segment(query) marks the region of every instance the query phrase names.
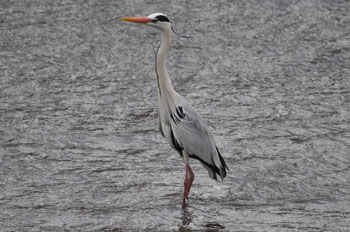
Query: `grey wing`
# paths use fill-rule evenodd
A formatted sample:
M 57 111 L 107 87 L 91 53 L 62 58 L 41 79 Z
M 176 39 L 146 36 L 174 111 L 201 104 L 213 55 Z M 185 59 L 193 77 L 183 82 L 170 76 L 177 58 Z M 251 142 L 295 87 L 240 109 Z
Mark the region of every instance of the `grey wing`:
M 203 165 L 208 171 L 209 175 L 216 180 L 216 174 L 219 174 L 222 180 L 226 175 L 226 169 L 227 167 L 219 151 L 216 146 L 214 139 L 204 122 L 200 115 L 195 110 L 184 98 L 180 97 L 179 103 L 176 108 L 176 112 L 171 121 L 171 126 L 173 135 L 175 140 L 182 149 L 189 154 L 191 158 L 195 158 L 201 161 Z

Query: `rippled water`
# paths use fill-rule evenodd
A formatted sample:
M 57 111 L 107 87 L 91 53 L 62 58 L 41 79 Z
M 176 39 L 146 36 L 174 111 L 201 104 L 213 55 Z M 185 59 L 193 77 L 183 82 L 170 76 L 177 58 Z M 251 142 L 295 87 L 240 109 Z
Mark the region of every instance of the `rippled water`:
M 69 0 L 53 1 L 15 0 L 0 2 L 0 225 L 1 231 L 200 231 L 344 231 L 350 229 L 350 76 L 350 1 L 168 1 L 77 1 Z M 154 71 L 154 53 L 159 41 L 159 34 L 150 28 L 110 19 L 126 16 L 147 15 L 154 12 L 164 12 L 169 16 L 180 33 L 193 36 L 189 39 L 174 37 L 168 63 L 170 73 L 176 90 L 188 99 L 208 123 L 230 169 L 227 178 L 222 182 L 216 182 L 208 177 L 206 170 L 196 161 L 191 162 L 196 176 L 186 211 L 181 211 L 184 171 L 183 162 L 157 131 L 156 77 Z

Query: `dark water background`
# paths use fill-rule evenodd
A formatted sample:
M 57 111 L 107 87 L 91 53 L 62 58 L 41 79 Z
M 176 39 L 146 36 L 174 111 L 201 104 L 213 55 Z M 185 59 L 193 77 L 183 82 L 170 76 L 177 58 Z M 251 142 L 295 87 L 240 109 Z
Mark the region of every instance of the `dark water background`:
M 47 0 L 0 0 L 0 231 L 252 231 L 346 231 L 350 229 L 350 1 L 177 1 Z M 182 213 L 181 202 L 183 188 L 184 166 L 180 158 L 159 134 L 157 127 L 156 77 L 154 70 L 154 53 L 159 41 L 159 33 L 151 28 L 111 19 L 126 16 L 148 15 L 155 12 L 166 12 L 180 33 L 193 36 L 190 40 L 174 36 L 168 63 L 169 71 L 176 90 L 190 101 L 209 125 L 231 171 L 223 182 L 212 181 L 198 162 L 191 162 L 196 176 L 188 207 Z

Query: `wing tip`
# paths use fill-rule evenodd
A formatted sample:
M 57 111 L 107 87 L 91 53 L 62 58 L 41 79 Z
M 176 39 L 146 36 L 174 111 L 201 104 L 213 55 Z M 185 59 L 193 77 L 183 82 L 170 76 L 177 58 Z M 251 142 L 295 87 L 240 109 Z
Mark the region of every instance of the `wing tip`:
M 216 145 L 216 149 L 220 160 L 221 166 L 219 170 L 220 173 L 219 173 L 222 180 L 225 178 L 227 173 L 226 172 L 226 168 L 229 172 L 230 171 L 226 164 L 226 163 L 223 158 Z

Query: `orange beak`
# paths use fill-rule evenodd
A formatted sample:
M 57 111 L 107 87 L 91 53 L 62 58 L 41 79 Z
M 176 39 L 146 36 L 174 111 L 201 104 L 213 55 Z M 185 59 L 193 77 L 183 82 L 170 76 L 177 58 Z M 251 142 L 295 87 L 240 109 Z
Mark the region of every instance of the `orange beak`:
M 148 23 L 152 21 L 153 20 L 147 17 L 122 17 L 124 18 L 120 18 L 120 20 L 128 21 L 138 23 L 144 23 L 144 24 Z

